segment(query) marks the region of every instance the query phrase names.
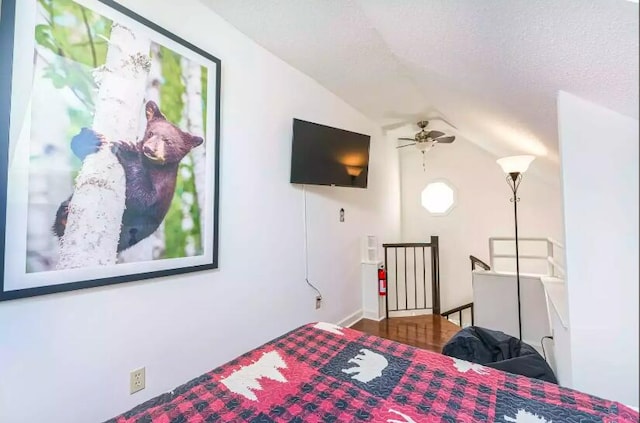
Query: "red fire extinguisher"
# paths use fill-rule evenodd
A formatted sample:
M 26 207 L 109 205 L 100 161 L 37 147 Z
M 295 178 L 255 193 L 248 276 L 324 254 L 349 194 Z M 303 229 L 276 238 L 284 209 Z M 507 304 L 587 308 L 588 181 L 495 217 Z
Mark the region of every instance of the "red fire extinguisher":
M 378 270 L 378 275 L 379 295 L 381 296 L 385 296 L 387 292 L 387 281 L 386 272 L 383 266 L 381 266 Z

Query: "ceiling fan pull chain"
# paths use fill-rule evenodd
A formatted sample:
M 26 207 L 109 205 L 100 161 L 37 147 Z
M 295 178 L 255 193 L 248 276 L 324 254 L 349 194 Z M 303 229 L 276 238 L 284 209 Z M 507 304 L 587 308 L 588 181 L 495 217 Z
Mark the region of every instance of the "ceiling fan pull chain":
M 426 159 L 425 152 L 424 150 L 420 151 L 422 152 L 423 160 L 423 171 L 427 172 L 426 171 Z

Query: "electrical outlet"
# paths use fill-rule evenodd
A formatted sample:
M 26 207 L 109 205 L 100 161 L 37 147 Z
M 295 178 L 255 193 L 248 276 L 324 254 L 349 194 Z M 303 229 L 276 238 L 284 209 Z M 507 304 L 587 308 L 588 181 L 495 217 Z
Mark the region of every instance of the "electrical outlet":
M 145 368 L 143 367 L 138 369 L 137 369 L 130 372 L 130 394 L 133 394 L 145 388 Z
M 322 308 L 321 307 L 322 297 L 318 295 L 317 297 L 316 295 L 316 304 L 315 308 L 318 309 Z

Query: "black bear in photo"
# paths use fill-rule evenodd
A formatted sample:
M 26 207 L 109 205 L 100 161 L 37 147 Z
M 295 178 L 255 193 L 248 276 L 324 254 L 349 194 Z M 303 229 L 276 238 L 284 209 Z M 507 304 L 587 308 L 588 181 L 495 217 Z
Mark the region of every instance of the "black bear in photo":
M 136 144 L 124 141 L 112 142 L 111 148 L 124 169 L 126 180 L 126 198 L 118 248 L 118 252 L 125 250 L 152 234 L 159 226 L 169 209 L 174 194 L 179 163 L 192 149 L 203 143 L 203 138 L 186 133 L 167 120 L 153 100 L 146 103 L 147 126 L 143 138 Z M 82 160 L 88 155 L 97 152 L 106 142 L 105 138 L 90 129 L 84 128 L 71 140 L 71 148 L 75 155 Z M 58 237 L 62 237 L 66 227 L 70 198 L 60 205 L 56 215 L 53 231 Z

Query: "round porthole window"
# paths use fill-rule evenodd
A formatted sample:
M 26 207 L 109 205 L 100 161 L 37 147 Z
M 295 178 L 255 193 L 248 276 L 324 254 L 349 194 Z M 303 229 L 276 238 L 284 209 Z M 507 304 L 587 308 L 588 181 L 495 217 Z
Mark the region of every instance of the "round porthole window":
M 421 193 L 421 204 L 427 211 L 433 215 L 445 215 L 449 213 L 455 205 L 456 199 L 456 194 L 455 190 L 448 182 L 440 180 L 429 183 Z

